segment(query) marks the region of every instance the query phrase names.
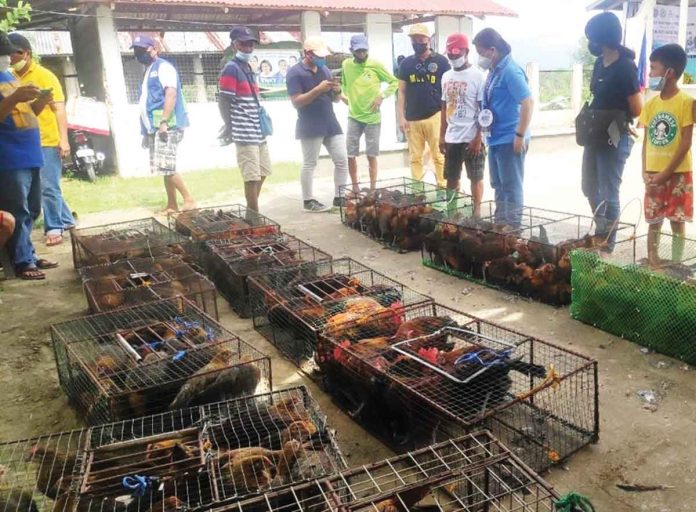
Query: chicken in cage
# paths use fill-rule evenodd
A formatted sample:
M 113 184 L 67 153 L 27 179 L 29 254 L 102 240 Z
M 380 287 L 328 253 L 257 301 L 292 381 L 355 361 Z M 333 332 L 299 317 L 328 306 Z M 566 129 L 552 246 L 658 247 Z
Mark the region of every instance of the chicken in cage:
M 178 255 L 190 262 L 187 255 L 187 239 L 159 222 L 154 217 L 88 228 L 70 230 L 73 259 L 75 270 L 86 266 L 103 265 L 114 263 L 126 259 L 144 257 L 150 258 L 160 256 Z
M 74 320 L 50 326 L 61 387 L 90 424 L 102 421 L 113 421 L 241 396 L 271 387 L 270 359 L 224 328 L 185 299 L 171 299 Z
M 239 237 L 248 236 L 253 238 L 269 236 L 280 233 L 280 226 L 275 222 L 253 210 L 248 209 L 242 205 L 236 204 L 189 210 L 170 216 L 170 227 L 179 233 L 196 241 L 200 241 L 220 239 L 234 239 Z
M 135 258 L 108 265 L 81 268 L 79 272 L 83 280 L 83 285 L 89 308 L 92 313 L 103 312 L 153 301 L 176 297 L 185 297 L 211 316 L 218 318 L 215 286 L 210 281 L 176 256 L 150 258 Z

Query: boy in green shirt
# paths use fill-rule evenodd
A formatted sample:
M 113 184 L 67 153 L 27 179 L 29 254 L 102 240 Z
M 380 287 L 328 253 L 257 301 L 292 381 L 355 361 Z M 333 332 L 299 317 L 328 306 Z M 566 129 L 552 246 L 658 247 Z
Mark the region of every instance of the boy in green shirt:
M 353 58 L 346 59 L 342 64 L 341 80 L 343 99 L 349 106 L 349 114 L 346 139 L 349 170 L 354 192 L 358 192 L 358 181 L 357 160 L 361 135 L 365 134 L 366 148 L 369 170 L 371 189 L 375 189 L 378 171 L 377 157 L 379 153 L 379 146 L 381 119 L 380 107 L 384 98 L 394 94 L 398 86 L 398 81 L 381 63 L 368 58 L 368 41 L 365 35 L 355 35 L 351 37 L 350 48 Z M 382 91 L 382 83 L 389 84 Z

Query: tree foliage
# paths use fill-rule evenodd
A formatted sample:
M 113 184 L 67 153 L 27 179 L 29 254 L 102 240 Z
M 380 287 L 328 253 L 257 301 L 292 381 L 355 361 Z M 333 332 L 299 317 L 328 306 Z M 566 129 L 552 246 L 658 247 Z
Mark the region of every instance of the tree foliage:
M 27 2 L 23 0 L 18 0 L 15 5 L 10 5 L 9 0 L 0 0 L 0 30 L 8 32 L 16 28 L 18 24 L 24 21 L 29 21 L 31 18 L 31 5 Z
M 578 47 L 574 53 L 573 57 L 575 62 L 584 66 L 592 66 L 596 59 L 588 50 L 588 42 L 587 38 L 583 36 L 579 39 L 578 43 Z

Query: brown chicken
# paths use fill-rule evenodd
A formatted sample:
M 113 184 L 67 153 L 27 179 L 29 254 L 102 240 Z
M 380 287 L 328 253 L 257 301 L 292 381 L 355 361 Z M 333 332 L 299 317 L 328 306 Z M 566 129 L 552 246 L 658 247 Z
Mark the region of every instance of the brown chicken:
M 400 325 L 393 337 L 393 342 L 398 342 L 430 335 L 446 327 L 458 327 L 457 322 L 448 316 L 422 316 L 406 321 Z M 423 346 L 434 346 L 443 350 L 447 341 L 447 334 L 441 336 L 429 338 L 421 343 L 415 342 L 409 345 L 411 349 L 416 350 Z
M 301 442 L 292 438 L 284 444 L 282 450 L 272 450 L 261 447 L 250 447 L 234 449 L 221 454 L 220 457 L 226 463 L 223 465 L 233 464 L 237 461 L 252 456 L 260 455 L 268 459 L 275 465 L 279 475 L 288 475 L 297 458 L 303 453 L 303 447 Z
M 284 446 L 291 440 L 296 440 L 303 443 L 316 434 L 318 430 L 315 424 L 310 420 L 297 420 L 289 424 L 281 433 L 280 440 L 281 438 L 281 445 Z
M 282 400 L 267 408 L 267 412 L 272 419 L 280 422 L 286 425 L 289 425 L 296 421 L 311 421 L 308 413 L 304 408 L 302 398 L 299 396 L 292 396 L 292 397 Z
M 193 446 L 184 442 L 180 439 L 172 439 L 146 445 L 145 461 L 159 467 L 170 463 L 174 468 L 182 463 L 186 463 L 198 460 L 199 455 L 197 446 Z
M 74 453 L 62 453 L 50 448 L 36 444 L 26 455 L 26 461 L 38 464 L 36 479 L 36 489 L 51 499 L 55 499 L 60 495 L 66 492 L 70 489 L 70 478 L 77 462 L 77 455 Z M 64 480 L 63 475 L 68 475 Z
M 187 509 L 188 507 L 182 500 L 175 496 L 169 496 L 161 500 L 152 504 L 148 510 L 150 512 L 174 512 Z
M 244 448 L 233 450 L 222 455 L 223 460 L 227 461 L 220 467 L 223 475 L 229 474 L 230 481 L 237 489 L 256 490 L 262 490 L 271 486 L 273 482 L 286 483 L 290 480 L 292 468 L 298 458 L 303 452 L 301 443 L 295 440 L 291 440 L 280 450 L 273 451 L 258 447 Z

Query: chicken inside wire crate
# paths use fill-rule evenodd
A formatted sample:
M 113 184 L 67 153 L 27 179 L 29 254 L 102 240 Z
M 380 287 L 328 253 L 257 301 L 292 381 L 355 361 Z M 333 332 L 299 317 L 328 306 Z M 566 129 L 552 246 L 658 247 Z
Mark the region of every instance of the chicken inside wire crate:
M 424 238 L 432 227 L 430 223 L 421 222 L 421 216 L 463 207 L 472 206 L 471 197 L 460 194 L 451 194 L 445 189 L 419 181 L 412 181 L 397 185 L 393 185 L 357 193 L 350 194 L 344 186 L 342 193 L 346 199 L 345 205 L 341 209 L 341 217 L 344 224 L 382 242 L 386 245 L 404 252 L 420 249 Z
M 231 502 L 256 493 L 331 475 L 345 469 L 345 462 L 323 415 L 305 388 L 298 387 L 285 390 L 129 420 L 14 442 L 0 443 L 0 465 L 4 471 L 0 487 L 0 504 L 5 512 L 147 512 L 209 509 L 211 504 Z
M 279 224 L 253 210 L 249 210 L 244 206 L 236 204 L 218 206 L 189 210 L 176 214 L 171 215 L 169 219 L 170 227 L 180 234 L 190 237 L 196 241 L 201 241 L 219 239 L 232 239 L 243 236 L 262 237 L 280 233 L 280 228 Z
M 320 335 L 316 357 L 317 363 L 323 371 L 325 388 L 349 413 L 397 450 L 421 446 L 435 439 L 451 437 L 481 426 L 491 417 L 501 421 L 500 428 L 530 441 L 522 457 L 538 469 L 560 461 L 584 446 L 598 439 L 598 395 L 596 362 L 586 357 L 529 336 L 436 304 L 405 306 L 400 316 L 368 315 L 352 324 L 347 323 L 332 332 L 326 330 Z
M 271 389 L 270 359 L 224 328 L 185 299 L 171 299 L 87 317 L 51 326 L 52 338 L 61 387 L 90 424 L 106 421 L 113 421 L 252 393 L 257 389 Z
M 141 257 L 152 257 L 175 254 L 187 258 L 188 240 L 154 218 L 136 220 L 88 228 L 75 229 L 70 231 L 74 266 L 76 270 L 86 266 L 103 265 L 126 259 Z
M 429 224 L 422 251 L 424 265 L 461 277 L 473 279 L 488 285 L 517 293 L 553 305 L 565 305 L 571 302 L 571 267 L 570 254 L 573 249 L 582 248 L 598 251 L 606 247 L 607 235 L 590 234 L 594 229 L 594 220 L 590 217 L 531 207 L 520 208 L 515 214 L 520 223 L 514 226 L 496 221 L 495 202 L 483 202 L 481 217 L 474 217 L 471 208 L 453 210 L 445 214 L 438 212 L 423 216 L 422 222 Z M 625 239 L 635 235 L 635 226 L 622 223 L 617 226 L 618 237 Z
M 311 512 L 331 510 L 350 511 L 404 512 L 430 510 L 469 512 L 489 511 L 510 512 L 554 512 L 558 496 L 552 487 L 524 464 L 487 431 L 479 431 L 403 455 L 348 470 L 321 480 L 315 480 L 212 509 L 218 512 L 228 511 L 259 512 Z
M 176 256 L 150 258 L 135 258 L 108 265 L 81 268 L 79 272 L 83 280 L 83 285 L 89 308 L 92 313 L 103 312 L 153 301 L 176 297 L 185 297 L 209 315 L 218 319 L 215 287 L 210 281 Z
M 326 329 L 335 329 L 343 323 L 371 314 L 381 313 L 387 316 L 399 316 L 404 305 L 426 303 L 431 299 L 349 258 L 343 258 L 309 265 L 303 265 L 290 269 L 280 269 L 249 278 L 249 300 L 252 310 L 255 329 L 298 366 L 311 360 L 315 350 L 319 333 Z
M 303 264 L 313 264 L 321 262 L 331 262 L 332 256 L 290 235 L 283 235 L 274 237 L 248 241 L 248 238 L 237 240 L 212 240 L 205 243 L 205 266 L 210 277 L 238 315 L 243 318 L 249 318 L 252 314 L 249 299 L 248 278 L 254 276 L 270 272 L 275 269 L 293 267 Z
M 648 260 L 648 235 L 617 243 L 612 254 L 602 258 L 586 251 L 574 251 L 571 257 L 573 264 L 573 299 L 570 312 L 574 318 L 653 350 L 691 364 L 696 364 L 696 347 L 693 341 L 696 328 L 696 241 L 663 233 L 658 237 L 653 260 Z

